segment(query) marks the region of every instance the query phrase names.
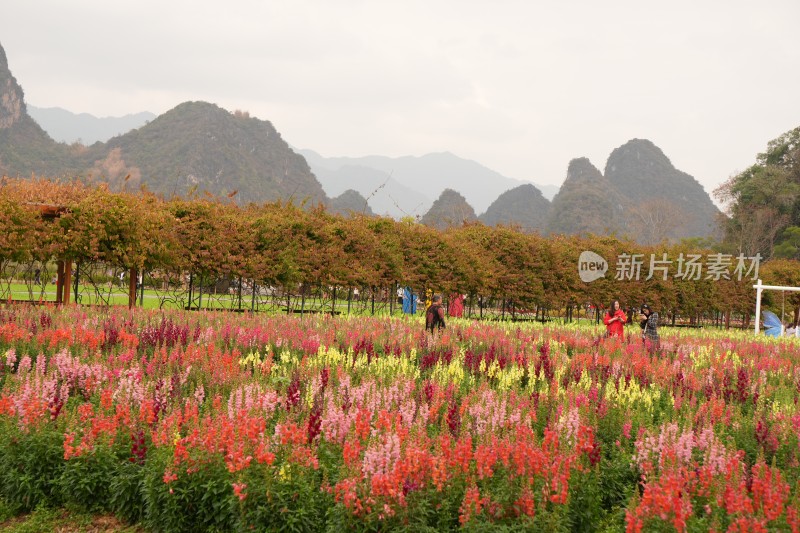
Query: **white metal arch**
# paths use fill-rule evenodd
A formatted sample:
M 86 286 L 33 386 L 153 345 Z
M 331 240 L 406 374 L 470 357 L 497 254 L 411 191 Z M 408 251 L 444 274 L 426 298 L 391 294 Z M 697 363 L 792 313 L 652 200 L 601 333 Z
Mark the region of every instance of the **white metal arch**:
M 800 287 L 781 286 L 763 285 L 761 279 L 757 279 L 757 285 L 753 285 L 757 292 L 756 299 L 755 334 L 758 334 L 760 330 L 760 320 L 761 304 L 762 290 L 777 290 L 793 292 L 800 292 Z

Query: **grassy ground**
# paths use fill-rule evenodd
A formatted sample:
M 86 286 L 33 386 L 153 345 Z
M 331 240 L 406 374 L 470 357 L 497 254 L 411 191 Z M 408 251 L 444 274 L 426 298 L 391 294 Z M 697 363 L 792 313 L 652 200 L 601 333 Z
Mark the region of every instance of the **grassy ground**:
M 29 514 L 4 519 L 2 512 L 0 510 L 0 533 L 43 533 L 47 532 L 62 533 L 145 533 L 145 530 L 137 526 L 130 526 L 120 521 L 112 515 L 92 515 L 71 512 L 64 509 L 53 509 L 42 507 Z
M 48 284 L 43 292 L 39 286 L 35 286 L 31 292 L 26 284 L 13 283 L 9 286 L 12 300 L 30 300 L 32 296 L 33 301 L 55 302 L 56 296 L 56 285 Z M 101 287 L 104 298 L 108 300 L 109 305 L 127 305 L 129 300 L 127 289 L 115 285 L 111 287 L 106 285 Z M 152 290 L 145 290 L 143 297 L 143 307 L 147 309 L 154 309 L 159 307 L 161 301 L 157 292 Z M 214 295 L 214 300 L 219 302 L 216 306 L 234 306 L 238 301 L 237 295 Z M 82 286 L 80 296 L 81 303 L 88 302 L 95 303 L 96 298 L 91 287 Z M 246 302 L 243 295 L 243 307 L 249 307 L 249 298 Z M 74 300 L 74 293 L 70 290 L 70 300 Z M 204 304 L 209 296 L 204 294 Z M 165 296 L 162 292 L 161 297 Z M 168 306 L 174 307 L 174 304 Z
M 40 297 L 44 302 L 51 302 L 55 301 L 56 295 L 56 288 L 55 284 L 49 284 L 45 286 L 43 292 L 41 286 L 33 286 L 31 292 L 25 283 L 10 283 L 11 298 L 15 300 L 28 300 L 32 297 L 34 301 L 39 301 Z M 115 305 L 122 304 L 127 304 L 128 300 L 127 289 L 114 286 L 110 292 L 112 300 L 111 303 Z M 146 291 L 146 298 L 148 292 L 152 292 L 152 296 L 155 297 L 155 293 L 151 291 Z M 107 286 L 103 289 L 107 292 Z M 74 295 L 70 290 L 70 296 Z
M 27 285 L 20 283 L 11 283 L 10 288 L 11 299 L 16 301 L 29 300 L 47 302 L 55 302 L 56 296 L 56 285 L 48 284 L 43 292 L 37 285 L 31 293 Z M 239 307 L 238 294 L 229 294 L 209 295 L 205 293 L 202 296 L 202 307 L 206 309 L 209 305 L 217 309 L 235 309 Z M 116 285 L 110 286 L 106 285 L 102 286 L 103 297 L 111 305 L 127 306 L 129 301 L 127 289 Z M 145 288 L 142 300 L 143 304 L 139 305 L 138 293 L 136 306 L 148 309 L 157 309 L 161 304 L 161 299 L 165 297 L 165 293 Z M 80 303 L 96 304 L 100 303 L 93 293 L 93 288 L 86 286 L 82 286 L 80 294 Z M 366 306 L 366 314 L 370 314 L 370 302 L 351 302 L 350 308 L 352 314 L 365 314 L 364 310 L 358 312 L 359 306 Z M 337 313 L 346 314 L 348 310 L 347 300 L 337 297 L 335 309 Z M 250 309 L 252 297 L 248 294 L 242 294 L 241 308 L 246 311 Z M 376 314 L 388 314 L 387 304 L 376 303 Z M 166 301 L 164 308 L 176 308 L 177 304 L 171 301 Z M 275 311 L 285 307 L 284 301 L 274 303 Z M 299 307 L 299 301 L 296 295 L 292 300 L 292 308 Z M 401 315 L 401 308 L 397 305 L 393 305 L 394 314 Z M 325 312 L 329 311 L 332 303 L 328 300 L 325 305 Z M 70 299 L 74 304 L 74 293 L 70 291 Z M 309 298 L 306 310 L 312 306 Z M 197 306 L 197 294 L 194 298 L 194 305 Z M 421 306 L 418 310 L 421 314 Z M 3 289 L 9 288 L 4 285 Z

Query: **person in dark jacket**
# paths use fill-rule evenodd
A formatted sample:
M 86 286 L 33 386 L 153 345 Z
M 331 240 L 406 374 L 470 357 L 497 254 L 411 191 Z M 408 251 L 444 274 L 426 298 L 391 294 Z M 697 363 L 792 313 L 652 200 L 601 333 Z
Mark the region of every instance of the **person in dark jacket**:
M 641 306 L 640 325 L 643 341 L 651 353 L 659 348 L 660 340 L 659 335 L 657 330 L 659 317 L 657 312 L 652 311 L 649 305 L 645 303 Z
M 445 319 L 445 311 L 442 302 L 442 296 L 437 294 L 432 297 L 431 305 L 426 310 L 426 332 L 428 336 L 429 344 L 434 344 L 440 330 L 446 328 Z

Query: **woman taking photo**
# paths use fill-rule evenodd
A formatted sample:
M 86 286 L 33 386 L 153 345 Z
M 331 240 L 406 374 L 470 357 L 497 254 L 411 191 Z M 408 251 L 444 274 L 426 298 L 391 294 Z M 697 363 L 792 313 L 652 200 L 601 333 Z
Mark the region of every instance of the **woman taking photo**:
M 660 340 L 657 328 L 658 328 L 658 313 L 652 311 L 648 304 L 643 304 L 641 308 L 640 323 L 640 327 L 642 330 L 642 335 L 643 341 L 648 350 L 651 354 L 660 348 Z

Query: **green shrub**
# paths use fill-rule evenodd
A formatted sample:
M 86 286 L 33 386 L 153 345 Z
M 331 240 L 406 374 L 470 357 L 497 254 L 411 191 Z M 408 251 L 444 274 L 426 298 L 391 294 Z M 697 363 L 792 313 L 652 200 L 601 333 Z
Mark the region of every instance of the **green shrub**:
M 324 530 L 328 512 L 335 504 L 332 496 L 321 489 L 322 476 L 319 470 L 292 465 L 282 469 L 282 473 L 276 478 L 272 467 L 251 468 L 247 470 L 243 480 L 247 485 L 247 497 L 238 504 L 237 514 L 240 516 L 239 529 L 246 531 L 307 531 L 311 532 Z
M 116 469 L 117 460 L 107 447 L 98 446 L 92 452 L 65 461 L 58 482 L 61 500 L 68 507 L 95 513 L 110 511 L 112 495 L 111 488 Z
M 54 429 L 47 427 L 28 432 L 22 431 L 14 424 L 9 421 L 1 421 L 0 426 L 0 494 L 13 514 L 31 511 L 43 502 L 56 507 L 62 504 L 58 483 L 64 466 L 63 453 L 63 435 Z
M 116 470 L 109 487 L 111 509 L 117 517 L 130 523 L 136 523 L 144 519 L 145 513 L 145 470 L 143 466 L 130 462 L 124 462 L 117 465 Z
M 185 467 L 176 469 L 177 479 L 167 484 L 164 479 L 165 468 L 170 465 L 169 458 L 155 456 L 151 462 L 148 457 L 144 475 L 145 526 L 156 531 L 172 533 L 207 531 L 233 531 L 235 523 L 235 499 L 227 470 L 222 463 L 212 463 L 199 466 L 197 470 L 187 475 Z

